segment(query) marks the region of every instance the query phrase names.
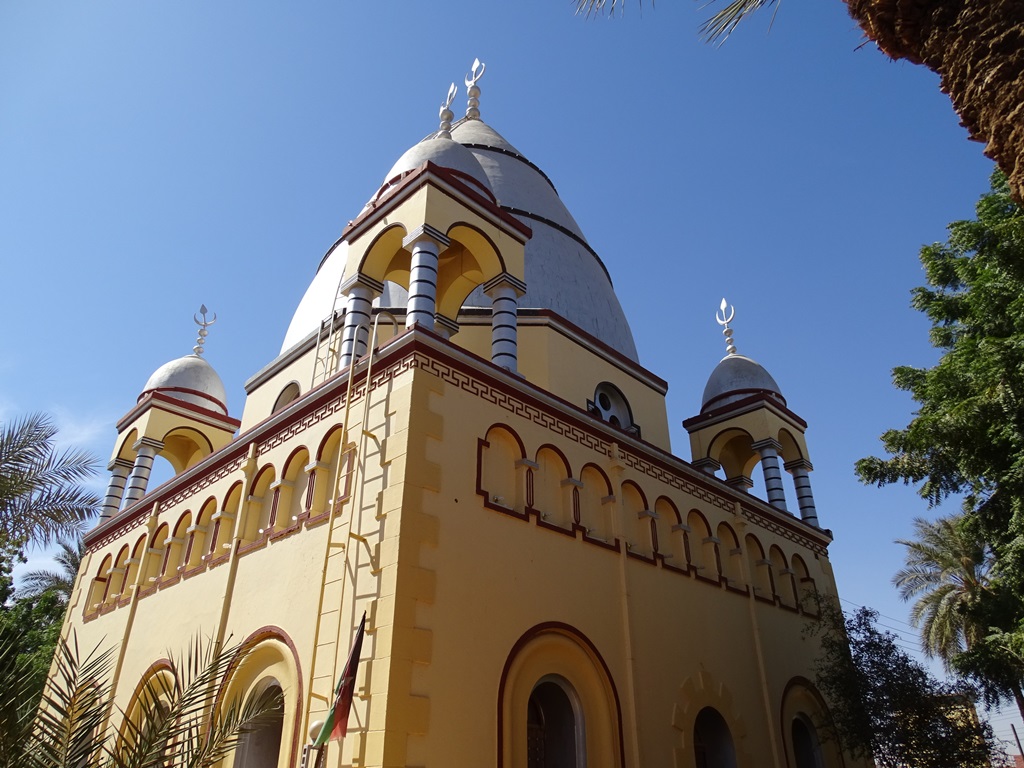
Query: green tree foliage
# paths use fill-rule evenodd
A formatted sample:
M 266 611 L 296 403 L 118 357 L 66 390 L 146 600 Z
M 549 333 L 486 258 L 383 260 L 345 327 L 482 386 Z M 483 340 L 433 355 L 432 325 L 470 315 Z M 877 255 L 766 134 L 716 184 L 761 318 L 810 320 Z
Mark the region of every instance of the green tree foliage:
M 931 368 L 899 367 L 893 370 L 894 386 L 911 394 L 919 408 L 907 428 L 886 431 L 881 438 L 890 458 L 867 458 L 857 462 L 857 472 L 864 482 L 883 485 L 895 482 L 920 483 L 919 494 L 933 506 L 952 494 L 965 493 L 965 510 L 979 513 L 999 530 L 1012 531 L 1018 525 L 1024 497 L 1024 214 L 1010 199 L 1004 177 L 997 172 L 992 179 L 992 190 L 977 203 L 977 219 L 951 223 L 949 241 L 924 247 L 920 256 L 929 285 L 913 290 L 912 305 L 931 319 L 930 342 L 943 352 L 939 363 Z
M 920 495 L 932 506 L 953 495 L 961 495 L 965 520 L 960 524 L 976 528 L 971 535 L 990 546 L 993 557 L 987 586 L 955 609 L 978 636 L 970 648 L 947 657 L 951 666 L 980 684 L 988 700 L 1012 695 L 1024 713 L 1021 683 L 1024 678 L 1024 662 L 1015 649 L 1024 646 L 1024 214 L 1012 200 L 1004 177 L 998 172 L 992 177 L 992 189 L 977 204 L 977 219 L 951 223 L 949 241 L 922 248 L 921 258 L 929 284 L 913 291 L 912 305 L 926 314 L 931 321 L 930 342 L 942 352 L 939 362 L 931 368 L 899 367 L 893 371 L 894 386 L 910 393 L 919 408 L 906 428 L 886 431 L 881 437 L 889 458 L 870 457 L 857 461 L 856 470 L 862 481 L 881 486 L 897 482 L 917 484 Z
M 998 753 L 989 724 L 979 722 L 974 714 L 972 689 L 963 684 L 940 683 L 898 647 L 895 636 L 876 628 L 877 613 L 864 607 L 850 616 L 825 608 L 819 626 L 822 651 L 816 670 L 817 685 L 830 705 L 831 721 L 821 724 L 823 732 L 837 739 L 854 757 L 873 759 L 879 768 L 978 768 L 989 766 Z

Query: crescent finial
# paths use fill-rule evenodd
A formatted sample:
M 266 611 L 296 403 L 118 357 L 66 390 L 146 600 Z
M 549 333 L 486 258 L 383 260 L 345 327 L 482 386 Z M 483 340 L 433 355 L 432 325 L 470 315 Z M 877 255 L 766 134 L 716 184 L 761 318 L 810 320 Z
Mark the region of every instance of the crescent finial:
M 723 327 L 723 335 L 725 335 L 727 354 L 732 355 L 736 354 L 736 349 L 733 338 L 733 329 L 729 326 L 735 316 L 735 306 L 729 306 L 725 298 L 722 298 L 719 309 L 716 313 L 716 322 Z

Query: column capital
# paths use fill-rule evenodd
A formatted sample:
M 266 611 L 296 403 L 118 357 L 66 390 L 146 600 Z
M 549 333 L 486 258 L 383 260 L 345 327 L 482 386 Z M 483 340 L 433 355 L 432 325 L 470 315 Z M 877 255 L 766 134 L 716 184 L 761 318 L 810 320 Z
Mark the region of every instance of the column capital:
M 403 239 L 403 248 L 410 249 L 417 243 L 425 240 L 433 242 L 437 245 L 439 250 L 447 248 L 450 244 L 450 239 L 439 230 L 427 224 L 423 224 L 412 231 Z
M 129 470 L 133 467 L 133 461 L 122 458 L 115 458 L 110 461 L 107 466 L 108 471 L 114 472 L 117 468 Z
M 783 465 L 786 470 L 791 472 L 800 469 L 807 471 L 813 471 L 813 467 L 810 461 L 804 458 L 798 458 L 793 460 L 785 462 Z
M 773 438 L 767 438 L 756 442 L 752 443 L 751 447 L 760 453 L 763 449 L 772 448 L 776 453 L 780 452 L 782 447 L 780 443 Z
M 136 451 L 140 451 L 142 447 L 147 447 L 159 451 L 164 448 L 164 442 L 153 438 L 145 437 L 141 437 L 131 448 Z
M 714 475 L 722 466 L 720 462 L 710 457 L 706 457 L 690 462 L 693 467 L 710 475 Z
M 460 329 L 459 323 L 439 313 L 435 313 L 435 329 L 448 338 L 456 334 Z
M 359 287 L 369 290 L 374 297 L 383 293 L 384 287 L 383 283 L 362 273 L 358 273 L 345 280 L 339 287 L 339 293 L 348 295 L 354 288 Z
M 510 288 L 515 292 L 517 299 L 526 293 L 527 288 L 526 283 L 507 272 L 503 272 L 490 280 L 483 284 L 482 289 L 485 294 L 493 298 L 492 293 L 502 288 Z
M 744 475 L 738 475 L 736 476 L 725 480 L 726 485 L 737 490 L 746 491 L 753 487 L 753 482 L 751 478 Z

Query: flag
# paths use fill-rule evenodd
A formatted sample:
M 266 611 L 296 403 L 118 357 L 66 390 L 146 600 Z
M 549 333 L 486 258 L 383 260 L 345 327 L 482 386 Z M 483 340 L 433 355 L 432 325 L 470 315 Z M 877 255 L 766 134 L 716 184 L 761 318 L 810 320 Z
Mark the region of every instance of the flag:
M 361 652 L 361 648 L 365 629 L 366 613 L 364 612 L 362 619 L 358 628 L 348 660 L 336 687 L 334 702 L 318 735 L 312 745 L 318 747 L 322 746 L 330 740 L 342 739 L 347 733 L 347 723 L 352 701 L 356 674 Z

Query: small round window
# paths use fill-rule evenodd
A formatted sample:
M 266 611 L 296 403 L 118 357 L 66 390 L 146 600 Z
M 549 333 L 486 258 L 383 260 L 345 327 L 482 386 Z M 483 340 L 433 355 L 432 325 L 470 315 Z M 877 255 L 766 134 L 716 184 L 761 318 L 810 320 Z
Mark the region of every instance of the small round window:
M 634 423 L 630 407 L 627 400 L 619 389 L 609 382 L 602 382 L 596 387 L 592 402 L 588 400 L 588 410 L 602 420 L 612 425 L 639 435 L 639 427 Z

